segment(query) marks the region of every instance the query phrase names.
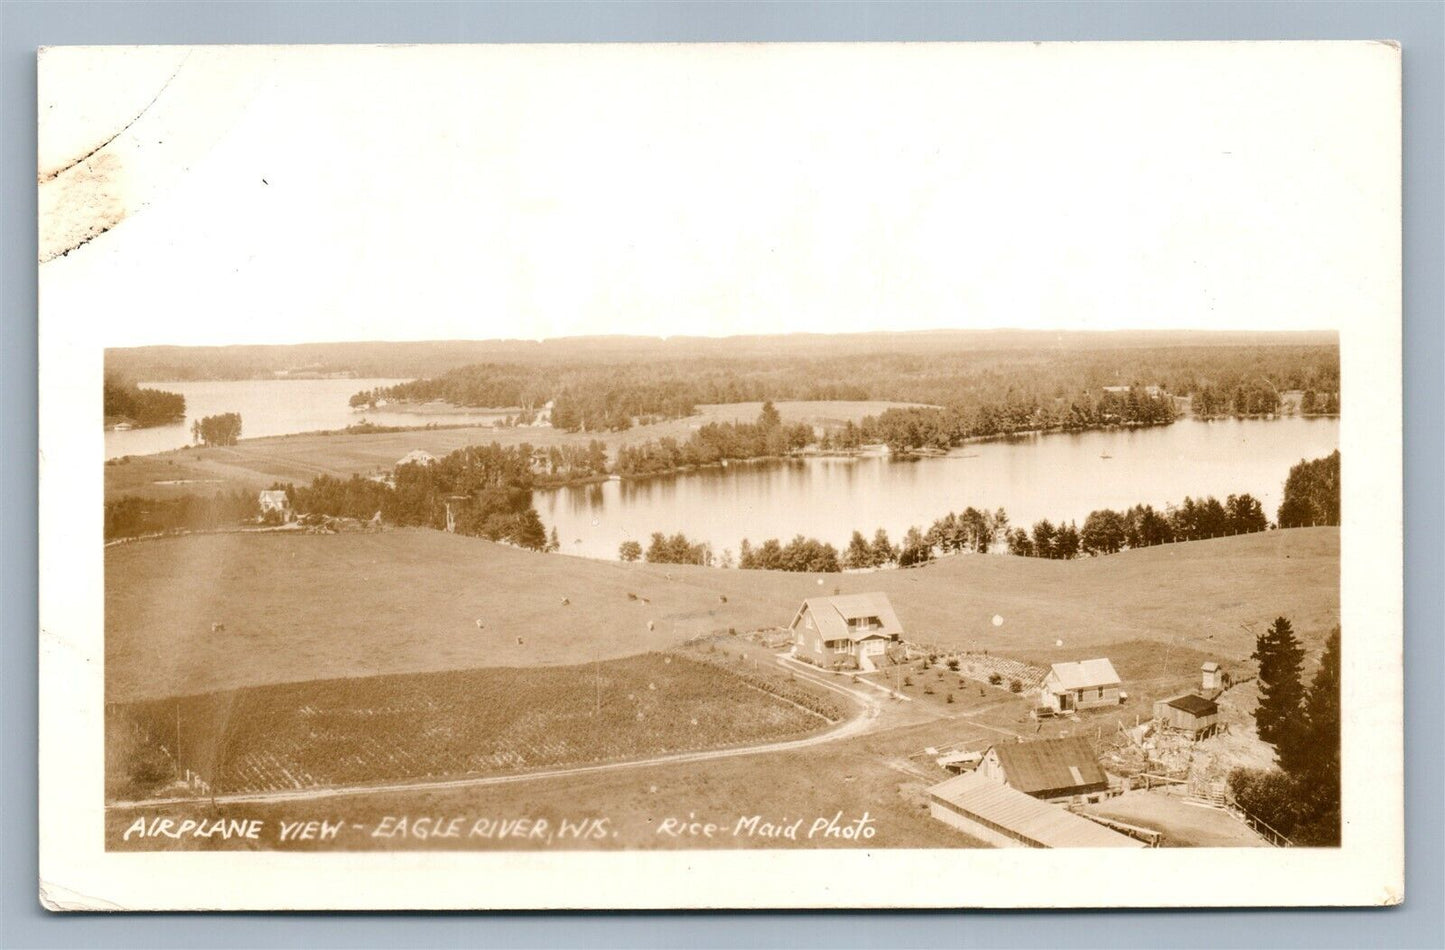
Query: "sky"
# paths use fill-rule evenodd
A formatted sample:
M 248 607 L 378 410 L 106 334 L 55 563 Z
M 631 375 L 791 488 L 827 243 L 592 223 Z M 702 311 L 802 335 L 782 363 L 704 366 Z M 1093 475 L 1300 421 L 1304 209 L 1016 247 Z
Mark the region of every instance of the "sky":
M 1398 292 L 1399 136 L 1397 52 L 1381 44 L 920 44 L 773 46 L 50 48 L 40 58 L 41 321 L 93 326 L 105 346 L 550 337 L 603 333 L 698 335 L 997 327 L 1053 329 L 1335 329 Z

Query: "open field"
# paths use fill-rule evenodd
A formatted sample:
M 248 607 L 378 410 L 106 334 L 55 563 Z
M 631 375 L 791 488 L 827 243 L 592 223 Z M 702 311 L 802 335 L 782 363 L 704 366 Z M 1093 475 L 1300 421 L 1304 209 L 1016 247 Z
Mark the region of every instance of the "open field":
M 899 739 L 888 734 L 864 736 L 812 749 L 675 764 L 662 764 L 512 785 L 380 792 L 339 801 L 325 800 L 264 803 L 167 805 L 107 812 L 107 848 L 172 849 L 275 848 L 280 823 L 330 820 L 344 825 L 337 840 L 290 840 L 286 849 L 350 849 L 436 850 L 449 849 L 540 850 L 702 848 L 904 848 L 979 847 L 981 843 L 930 818 L 918 791 L 937 779 L 902 771 L 890 752 Z M 123 840 L 125 831 L 138 819 L 148 822 L 164 817 L 179 820 L 258 819 L 266 823 L 257 841 L 154 837 Z M 396 834 L 400 818 L 448 825 L 459 818 L 457 837 Z M 540 821 L 549 829 L 541 838 L 519 833 L 501 839 L 493 834 L 499 821 Z M 862 841 L 822 829 L 808 836 L 818 822 L 840 830 L 866 816 L 874 835 Z M 739 827 L 739 820 L 760 817 L 756 829 L 800 823 L 796 838 L 773 837 Z M 718 826 L 716 833 L 675 836 L 666 829 L 693 822 Z M 564 824 L 601 829 L 579 837 L 563 837 Z
M 1339 529 L 1316 527 L 1173 545 L 1069 562 L 962 554 L 919 569 L 820 575 L 610 562 L 536 553 L 422 528 L 363 534 L 225 534 L 149 540 L 106 549 L 106 699 L 117 702 L 312 679 L 501 666 L 565 665 L 662 649 L 699 634 L 787 625 L 801 599 L 821 593 L 883 591 L 889 595 L 910 639 L 1043 661 L 1113 655 L 1129 690 L 1131 674 L 1172 679 L 1196 662 L 1187 649 L 1238 665 L 1249 656 L 1256 631 L 1278 615 L 1288 616 L 1312 656 L 1339 617 Z
M 278 481 L 307 484 L 320 473 L 343 477 L 390 470 L 398 459 L 416 448 L 441 456 L 469 445 L 497 442 L 505 446 L 528 443 L 534 446 L 585 445 L 595 438 L 607 444 L 610 457 L 615 457 L 618 448 L 667 437 L 684 440 L 696 429 L 710 422 L 756 421 L 762 403 L 700 405 L 696 415 L 613 433 L 570 433 L 548 427 L 493 428 L 489 426 L 414 429 L 398 432 L 359 434 L 303 434 L 243 440 L 233 447 L 192 448 L 145 456 L 133 456 L 105 467 L 105 499 L 112 500 L 123 495 L 163 497 L 241 487 L 260 490 Z M 805 423 L 817 426 L 839 425 L 906 404 L 885 402 L 784 402 L 776 404 L 785 423 Z
M 473 670 L 292 683 L 115 706 L 108 710 L 108 746 L 134 746 L 137 735 L 149 741 L 128 763 L 121 754 L 110 753 L 115 797 L 142 798 L 161 792 L 155 753 L 173 763 L 172 776 L 194 771 L 217 794 L 279 791 L 481 775 L 498 775 L 776 741 L 822 728 L 850 714 L 849 703 L 772 668 L 738 670 L 677 654 L 648 654 L 584 666 Z

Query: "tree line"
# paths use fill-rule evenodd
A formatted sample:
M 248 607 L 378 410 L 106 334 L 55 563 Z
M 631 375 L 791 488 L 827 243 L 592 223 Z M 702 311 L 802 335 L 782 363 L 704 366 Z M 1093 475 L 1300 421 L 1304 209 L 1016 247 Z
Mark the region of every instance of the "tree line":
M 895 453 L 927 449 L 943 450 L 973 439 L 1036 431 L 1073 431 L 1124 425 L 1132 426 L 1169 424 L 1177 418 L 1173 399 L 1167 393 L 1130 387 L 1127 392 L 1106 391 L 1076 393 L 1069 397 L 1021 397 L 1011 394 L 999 400 L 935 407 L 892 408 L 879 415 L 864 417 L 859 429 L 864 443 L 885 443 Z
M 1017 556 L 1071 559 L 1081 555 L 1093 556 L 1172 542 L 1198 540 L 1267 530 L 1270 525 L 1258 500 L 1246 493 L 1228 496 L 1223 503 L 1211 495 L 1197 500 L 1187 496 L 1180 506 L 1169 505 L 1161 512 L 1148 505 L 1136 505 L 1122 512 L 1109 509 L 1094 510 L 1086 517 L 1082 530 L 1073 522 L 1055 524 L 1046 518 L 1035 523 L 1030 530 L 1017 528 L 1003 535 L 1009 553 Z
M 1105 555 L 1154 545 L 1266 531 L 1271 527 L 1259 500 L 1247 493 L 1229 495 L 1223 502 L 1211 495 L 1198 499 L 1186 497 L 1181 505 L 1167 505 L 1161 510 L 1144 503 L 1125 510 L 1101 509 L 1090 512 L 1081 528 L 1073 521 L 1055 523 L 1045 518 L 1027 528 L 1013 528 L 1006 510 L 970 507 L 942 516 L 926 528 L 911 526 L 895 547 L 884 528 L 878 528 L 870 539 L 856 529 L 842 553 L 831 544 L 799 535 L 787 543 L 770 538 L 756 547 L 746 538 L 741 541 L 736 566 L 745 569 L 822 572 L 890 567 L 911 567 L 932 561 L 938 554 L 987 553 L 1001 543 L 1012 556 L 1060 559 Z M 646 553 L 637 542 L 623 542 L 618 553 L 623 561 L 645 557 L 649 562 L 715 564 L 710 547 L 690 542 L 681 532 L 668 538 L 656 533 Z M 718 566 L 733 567 L 732 559 L 726 551 Z M 1314 463 L 1300 463 L 1306 467 L 1330 461 L 1324 458 Z
M 1336 627 L 1328 636 L 1318 669 L 1306 688 L 1302 676 L 1303 650 L 1287 618 L 1279 617 L 1258 637 L 1252 658 L 1258 662 L 1259 703 L 1254 713 L 1259 738 L 1275 748 L 1277 767 L 1270 769 L 1239 768 L 1231 772 L 1227 781 L 1231 794 L 1242 808 L 1301 846 L 1339 846 L 1341 837 L 1340 790 L 1340 627 Z
M 219 491 L 210 496 L 190 494 L 168 499 L 155 499 L 127 496 L 105 504 L 103 523 L 104 539 L 111 540 L 182 531 L 202 531 L 234 526 L 244 522 L 254 522 L 261 516 L 257 493 L 244 489 L 229 492 Z
M 1173 420 L 1173 396 L 1192 396 L 1200 414 L 1276 412 L 1282 390 L 1315 392 L 1311 413 L 1339 405 L 1338 345 L 1235 345 L 1091 347 L 1065 350 L 1054 347 L 979 348 L 941 337 L 938 348 L 886 352 L 822 338 L 813 346 L 750 347 L 741 343 L 710 343 L 708 356 L 674 355 L 686 351 L 662 346 L 651 359 L 597 345 L 596 354 L 558 347 L 550 359 L 479 362 L 392 387 L 357 393 L 352 405 L 373 405 L 380 399 L 416 401 L 442 400 L 459 406 L 537 408 L 553 400 L 553 425 L 571 431 L 613 431 L 646 421 L 692 415 L 698 405 L 787 400 L 884 400 L 927 404 L 949 410 L 945 417 L 919 419 L 924 431 L 906 439 L 908 417 L 880 421 L 905 446 L 936 444 L 940 432 L 948 439 L 1047 428 L 1086 428 L 1115 424 L 1156 424 Z
M 107 419 L 128 420 L 137 425 L 144 427 L 170 424 L 184 419 L 186 407 L 185 397 L 180 394 L 152 388 L 144 388 L 113 375 L 106 375 L 103 384 L 103 416 Z
M 813 441 L 813 429 L 805 424 L 784 425 L 776 408 L 771 402 L 765 402 L 755 423 L 707 423 L 682 442 L 670 437 L 619 448 L 613 471 L 620 475 L 638 476 L 663 473 L 685 467 L 715 464 L 724 460 L 742 460 L 782 456 L 805 447 Z

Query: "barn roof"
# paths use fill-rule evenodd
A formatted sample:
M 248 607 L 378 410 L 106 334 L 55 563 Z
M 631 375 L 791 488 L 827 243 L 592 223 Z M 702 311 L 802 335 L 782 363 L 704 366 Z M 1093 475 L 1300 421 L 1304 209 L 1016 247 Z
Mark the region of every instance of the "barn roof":
M 903 629 L 886 595 L 880 592 L 809 598 L 803 601 L 793 621 L 795 627 L 804 611 L 810 611 L 824 640 L 850 640 L 855 639 L 848 629 L 847 620 L 877 617 L 883 626 L 880 632 L 870 632 L 868 636 L 885 636 L 902 635 Z
M 968 773 L 945 781 L 929 789 L 930 797 L 966 813 L 1007 829 L 1038 845 L 1050 848 L 1073 847 L 1144 847 L 1142 843 L 1070 812 L 1061 806 L 1047 804 L 976 773 Z
M 414 449 L 397 461 L 396 465 L 415 464 L 429 465 L 436 461 L 436 457 L 422 449 Z
M 1108 658 L 1098 658 L 1087 660 L 1052 664 L 1051 671 L 1064 689 L 1079 689 L 1118 685 L 1122 682 Z
M 1195 694 L 1185 694 L 1165 701 L 1169 706 L 1189 713 L 1198 717 L 1214 715 L 1218 714 L 1218 707 L 1216 703 Z
M 1220 668 L 1218 663 L 1214 661 L 1207 661 L 1202 664 L 1202 670 L 1211 672 L 1220 670 Z
M 1107 788 L 1108 778 L 1098 763 L 1092 747 L 1084 737 L 1076 737 L 1000 743 L 993 747 L 1010 786 L 1027 794 L 1068 790 L 1089 790 Z

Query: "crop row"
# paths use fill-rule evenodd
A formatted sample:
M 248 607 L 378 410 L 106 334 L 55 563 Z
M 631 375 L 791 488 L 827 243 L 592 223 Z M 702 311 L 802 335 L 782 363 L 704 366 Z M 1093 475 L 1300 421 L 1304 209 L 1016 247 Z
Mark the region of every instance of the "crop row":
M 469 775 L 500 774 L 772 741 L 817 728 L 820 716 L 836 720 L 842 711 L 783 678 L 772 678 L 671 654 L 649 654 L 583 666 L 515 669 L 488 669 L 289 684 L 121 707 L 116 714 L 130 724 L 128 733 L 176 748 L 173 736 L 179 727 L 181 760 L 221 792 L 263 791 Z

